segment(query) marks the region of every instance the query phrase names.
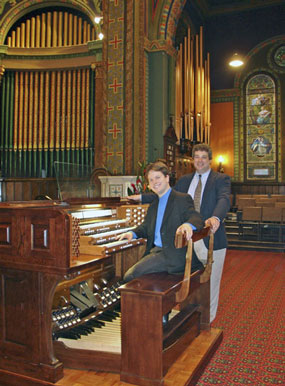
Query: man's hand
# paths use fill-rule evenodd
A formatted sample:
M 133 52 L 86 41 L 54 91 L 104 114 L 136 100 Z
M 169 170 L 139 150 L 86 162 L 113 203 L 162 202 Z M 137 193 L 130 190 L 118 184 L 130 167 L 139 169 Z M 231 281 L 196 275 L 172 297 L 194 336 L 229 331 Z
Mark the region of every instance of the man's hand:
M 131 232 L 128 232 L 120 234 L 117 238 L 117 240 L 122 241 L 120 240 L 127 239 L 129 241 L 131 241 L 133 238 L 133 233 Z
M 220 225 L 220 221 L 215 217 L 211 217 L 206 220 L 205 221 L 205 226 L 210 226 L 213 233 L 215 233 L 218 229 Z
M 192 238 L 193 233 L 193 229 L 192 228 L 189 224 L 185 223 L 183 224 L 177 228 L 176 233 L 177 234 L 181 233 L 182 234 L 185 236 L 188 241 Z
M 127 196 L 127 198 L 128 200 L 140 202 L 141 200 L 141 194 L 135 194 L 137 195 L 133 195 Z

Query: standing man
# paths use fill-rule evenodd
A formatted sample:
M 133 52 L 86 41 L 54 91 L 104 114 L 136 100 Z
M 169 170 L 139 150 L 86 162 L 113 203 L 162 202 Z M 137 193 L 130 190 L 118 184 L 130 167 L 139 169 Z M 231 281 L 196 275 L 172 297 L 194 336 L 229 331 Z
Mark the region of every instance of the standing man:
M 179 273 L 183 273 L 185 268 L 186 256 L 187 247 L 179 248 L 175 248 L 175 237 L 176 233 L 183 233 L 189 241 L 192 238 L 193 230 L 198 230 L 202 229 L 204 224 L 201 215 L 195 211 L 192 198 L 187 194 L 178 192 L 172 189 L 169 184 L 169 171 L 166 165 L 161 162 L 156 162 L 147 166 L 146 174 L 150 187 L 156 194 L 155 194 L 149 207 L 144 222 L 131 232 L 127 232 L 119 236 L 119 240 L 124 239 L 130 240 L 135 237 L 146 238 L 147 240 L 146 250 L 143 258 L 128 270 L 124 276 L 124 281 L 129 281 L 144 274 L 158 272 Z M 203 268 L 202 264 L 195 256 L 192 260 L 192 271 Z
M 213 232 L 215 233 L 212 271 L 210 281 L 210 323 L 214 320 L 217 310 L 219 297 L 220 285 L 226 252 L 227 242 L 225 227 L 223 221 L 230 207 L 230 198 L 231 186 L 229 176 L 211 170 L 212 152 L 211 148 L 206 144 L 198 144 L 193 147 L 192 154 L 194 161 L 195 172 L 186 175 L 180 178 L 174 187 L 176 191 L 187 193 L 194 199 L 195 205 L 195 209 L 200 212 L 204 221 L 206 226 L 211 226 Z M 204 263 L 207 258 L 207 250 L 209 246 L 209 238 L 205 238 L 194 243 L 194 254 Z M 141 199 L 144 204 L 152 201 L 154 195 L 148 194 L 142 194 L 142 196 L 130 196 L 129 198 L 137 200 Z M 199 184 L 200 186 L 200 200 L 195 192 Z

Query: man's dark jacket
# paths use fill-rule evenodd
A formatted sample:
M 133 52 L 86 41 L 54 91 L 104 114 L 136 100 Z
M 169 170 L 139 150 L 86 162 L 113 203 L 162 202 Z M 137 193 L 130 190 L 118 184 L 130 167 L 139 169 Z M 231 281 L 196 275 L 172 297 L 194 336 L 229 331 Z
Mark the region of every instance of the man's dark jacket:
M 206 183 L 203 194 L 201 203 L 200 212 L 204 221 L 213 216 L 219 217 L 220 223 L 220 227 L 216 232 L 214 238 L 214 250 L 222 249 L 227 247 L 227 240 L 225 228 L 223 221 L 230 208 L 230 199 L 231 187 L 230 178 L 228 175 L 216 172 L 211 170 Z M 195 171 L 180 178 L 174 187 L 175 190 L 180 192 L 187 193 L 191 182 L 195 174 Z M 152 201 L 154 196 L 153 194 L 142 194 L 142 203 L 148 203 Z M 209 238 L 204 238 L 204 243 L 208 249 L 209 244 Z
M 187 194 L 178 192 L 172 189 L 167 202 L 161 227 L 161 237 L 164 253 L 169 262 L 168 267 L 168 273 L 174 273 L 183 272 L 185 267 L 186 247 L 177 249 L 174 244 L 176 231 L 179 226 L 184 223 L 190 223 L 195 226 L 198 230 L 202 229 L 204 225 L 201 215 L 195 211 L 192 198 Z M 148 209 L 146 217 L 143 223 L 134 230 L 135 233 L 138 237 L 147 238 L 146 250 L 144 255 L 148 254 L 154 245 L 155 227 L 159 200 L 156 194 L 151 204 Z M 193 260 L 192 268 L 195 263 Z

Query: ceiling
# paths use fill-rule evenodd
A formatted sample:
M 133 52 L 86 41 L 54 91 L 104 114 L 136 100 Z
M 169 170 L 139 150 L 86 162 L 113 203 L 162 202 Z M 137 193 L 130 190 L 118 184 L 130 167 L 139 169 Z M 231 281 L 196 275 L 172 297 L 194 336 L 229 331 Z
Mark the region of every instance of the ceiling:
M 203 17 L 210 17 L 215 15 L 231 13 L 238 12 L 260 8 L 269 7 L 280 4 L 284 3 L 284 0 L 187 0 L 187 2 L 192 4 L 197 9 L 198 9 Z
M 187 33 L 187 26 L 190 25 L 192 35 L 199 34 L 199 28 L 203 25 L 204 46 L 205 52 L 209 52 L 210 56 L 211 84 L 213 90 L 233 88 L 235 73 L 228 65 L 229 58 L 236 52 L 245 57 L 256 47 L 262 43 L 276 37 L 285 35 L 285 0 L 187 0 L 180 20 L 178 24 L 176 36 L 176 48 Z

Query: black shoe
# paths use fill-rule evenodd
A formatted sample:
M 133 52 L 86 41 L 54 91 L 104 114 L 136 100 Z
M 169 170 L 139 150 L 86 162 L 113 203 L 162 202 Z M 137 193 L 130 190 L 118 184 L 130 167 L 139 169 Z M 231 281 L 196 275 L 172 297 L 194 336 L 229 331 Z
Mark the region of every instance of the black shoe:
M 168 314 L 163 315 L 162 320 L 162 324 L 165 325 L 167 324 L 169 320 L 169 316 L 170 312 L 166 313 Z

